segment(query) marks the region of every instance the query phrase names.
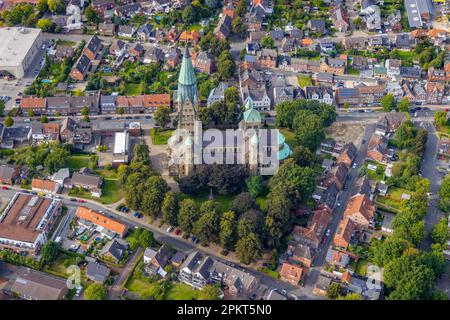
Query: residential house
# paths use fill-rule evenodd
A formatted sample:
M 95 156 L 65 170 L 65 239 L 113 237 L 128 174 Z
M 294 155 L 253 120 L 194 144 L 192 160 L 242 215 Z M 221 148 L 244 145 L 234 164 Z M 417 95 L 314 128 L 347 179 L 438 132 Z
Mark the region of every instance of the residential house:
M 248 86 L 241 88 L 242 94 L 242 100 L 245 106 L 249 100 L 251 100 L 255 109 L 259 111 L 269 111 L 271 107 L 271 100 L 268 95 L 265 86 L 260 89 L 249 89 Z
M 229 2 L 225 4 L 222 11 L 223 15 L 227 15 L 228 16 L 232 19 L 234 19 L 236 15 L 236 9 L 232 2 Z
M 88 108 L 90 115 L 94 115 L 100 113 L 99 104 L 100 96 L 96 95 L 90 96 L 72 96 L 50 97 L 47 98 L 47 115 L 55 115 L 57 111 L 62 116 L 77 115 L 81 115 L 84 108 Z
M 323 35 L 327 34 L 327 30 L 325 21 L 323 20 L 311 19 L 313 20 L 308 20 L 306 27 L 311 31 L 317 33 L 321 35 Z
M 290 86 L 277 86 L 273 88 L 273 101 L 275 106 L 283 102 L 293 101 L 295 96 L 294 87 Z
M 179 281 L 187 284 L 197 289 L 201 289 L 210 282 L 210 273 L 209 271 L 212 266 L 214 262 L 209 256 L 203 256 L 199 251 L 192 251 L 185 260 L 180 267 L 179 277 Z
M 434 67 L 430 67 L 428 70 L 427 77 L 427 81 L 434 82 L 440 82 L 445 83 L 446 81 L 446 77 L 445 70 L 441 69 L 435 69 Z
M 354 222 L 355 226 L 361 229 L 367 230 L 369 227 L 373 227 L 375 213 L 376 209 L 373 205 L 371 200 L 365 195 L 360 194 L 351 197 L 347 204 L 346 208 L 344 212 L 344 218 L 347 218 Z
M 61 300 L 65 298 L 69 291 L 66 279 L 57 277 L 49 274 L 22 267 L 17 272 L 16 278 L 12 280 L 11 286 L 6 289 L 6 292 L 27 300 Z
M 191 31 L 183 31 L 180 35 L 178 39 L 181 42 L 186 43 L 190 43 L 195 45 L 199 42 L 200 38 L 200 34 L 199 34 L 198 30 L 195 29 Z
M 47 193 L 58 193 L 62 190 L 62 186 L 57 183 L 53 181 L 49 180 L 34 178 L 33 178 L 31 182 L 31 186 L 33 191 L 35 191 Z
M 102 191 L 103 178 L 99 176 L 92 174 L 83 174 L 78 172 L 74 172 L 71 179 L 68 183 L 68 187 L 72 188 L 77 187 L 86 190 L 90 191 L 93 197 L 101 197 Z
M 141 3 L 134 3 L 126 5 L 125 5 L 118 7 L 115 8 L 115 15 L 124 20 L 132 18 L 135 15 L 141 12 L 142 8 L 140 4 Z
M 387 160 L 388 146 L 388 142 L 385 136 L 376 134 L 374 134 L 369 141 L 368 144 L 367 158 L 381 163 L 385 163 Z
M 96 36 L 94 35 L 88 42 L 83 50 L 83 55 L 84 55 L 90 59 L 88 60 L 98 60 L 102 53 L 103 47 L 101 40 Z
M 22 114 L 27 114 L 28 116 L 31 110 L 33 114 L 38 116 L 46 113 L 46 98 L 42 98 L 31 96 L 29 97 L 23 97 L 20 103 L 19 109 Z
M 326 188 L 330 187 L 334 182 L 339 190 L 343 190 L 346 178 L 349 170 L 347 166 L 342 162 L 340 162 L 331 169 L 326 175 L 326 176 L 320 179 L 318 187 L 324 189 L 328 189 Z
M 141 41 L 145 42 L 154 41 L 155 39 L 155 31 L 153 25 L 149 24 L 150 23 L 145 23 L 138 28 L 136 32 L 136 37 Z
M 69 168 L 62 168 L 55 172 L 51 178 L 51 180 L 57 183 L 62 186 L 64 186 L 66 182 L 66 180 L 70 178 L 70 172 Z
M 212 89 L 209 94 L 207 102 L 207 106 L 210 107 L 213 103 L 218 102 L 222 100 L 224 100 L 225 94 L 226 89 L 227 91 L 228 85 L 228 84 L 224 82 L 220 82 L 217 87 Z
M 170 249 L 164 244 L 157 251 L 151 248 L 145 248 L 143 259 L 146 266 L 145 270 L 151 274 L 159 274 L 162 278 L 167 274 L 164 270 L 165 266 L 167 265 L 172 253 Z
M 314 255 L 314 250 L 310 247 L 307 245 L 299 243 L 290 242 L 288 245 L 287 253 L 289 258 L 289 261 L 294 261 L 298 263 L 307 268 L 311 268 L 313 263 Z
M 119 25 L 118 27 L 117 34 L 118 36 L 128 38 L 132 38 L 134 35 L 136 31 L 136 30 L 133 26 L 123 25 Z
M 392 113 L 388 113 L 384 115 L 379 117 L 377 124 L 376 131 L 375 133 L 380 133 L 378 134 L 386 135 L 386 133 L 393 133 L 399 128 L 401 124 L 407 120 L 407 118 L 404 113 L 398 112 L 399 113 L 396 112 Z M 384 130 L 384 133 L 380 132 Z
M 317 250 L 326 232 L 327 227 L 331 219 L 332 213 L 330 208 L 323 204 L 321 204 L 317 209 L 313 211 L 313 215 L 308 222 L 307 227 L 295 226 L 292 234 L 295 241 L 306 245 L 312 248 Z
M 179 268 L 185 260 L 187 256 L 188 255 L 184 252 L 182 251 L 178 251 L 171 257 L 170 261 L 173 266 L 177 268 Z
M 59 123 L 33 123 L 32 126 L 32 139 L 34 143 L 38 144 L 44 142 L 59 141 L 59 135 L 60 127 Z
M 164 52 L 159 48 L 155 47 L 151 47 L 147 49 L 144 55 L 143 63 L 152 63 L 161 64 L 163 61 L 164 63 Z
M 123 237 L 126 233 L 128 229 L 126 225 L 114 219 L 108 217 L 102 214 L 88 208 L 82 206 L 78 206 L 76 213 L 76 217 L 79 219 L 79 223 L 83 224 L 89 227 L 96 224 L 96 230 L 102 233 L 107 236 L 111 239 L 116 235 Z
M 441 104 L 445 91 L 445 87 L 443 83 L 433 82 L 427 82 L 425 85 L 426 95 L 427 93 L 426 102 L 426 103 L 431 104 Z
M 116 56 L 116 57 L 120 57 L 124 55 L 127 50 L 128 46 L 127 45 L 125 42 L 119 39 L 120 40 L 118 40 L 110 46 L 109 51 L 110 54 Z
M 422 78 L 422 71 L 420 67 L 418 66 L 414 66 L 410 67 L 402 66 L 401 68 L 400 75 L 403 79 L 412 81 L 419 80 Z
M 101 95 L 100 100 L 100 109 L 102 114 L 116 114 L 116 96 L 107 96 Z
M 150 95 L 130 96 L 116 96 L 116 103 L 118 109 L 120 107 L 124 109 L 125 113 L 151 113 L 155 112 L 158 108 L 165 107 L 171 108 L 171 98 L 169 94 L 148 94 Z
M 86 276 L 91 280 L 102 284 L 106 282 L 106 281 L 110 275 L 111 270 L 105 265 L 97 262 L 89 262 L 86 268 Z
M 210 53 L 206 51 L 201 51 L 193 57 L 192 62 L 193 65 L 196 71 L 199 72 L 209 74 L 215 73 L 216 67 L 214 56 Z
M 313 73 L 317 73 L 321 71 L 320 66 L 320 61 L 297 58 L 292 58 L 291 61 L 291 71 L 296 72 L 302 73 L 304 72 Z
M 327 252 L 325 260 L 328 264 L 332 266 L 341 268 L 345 268 L 349 265 L 351 257 L 355 255 L 350 256 L 350 253 L 343 251 L 337 250 L 330 247 Z
M 359 177 L 356 181 L 354 185 L 353 191 L 351 195 L 364 195 L 368 198 L 370 198 L 372 193 L 372 187 L 369 180 L 368 180 L 366 176 L 362 176 L 364 177 Z
M 267 68 L 275 68 L 277 64 L 277 59 L 278 55 L 276 50 L 272 49 L 262 49 L 257 55 L 257 64 L 262 67 Z
M 365 50 L 367 47 L 367 39 L 362 37 L 344 37 L 343 40 L 343 46 L 345 50 L 355 49 L 358 50 Z
M 366 28 L 368 31 L 372 31 L 381 30 L 382 27 L 381 12 L 380 8 L 376 5 L 371 5 L 367 7 L 363 9 L 362 9 L 360 14 L 363 18 L 363 20 L 366 24 Z
M 337 159 L 336 164 L 343 163 L 349 168 L 351 166 L 357 155 L 357 149 L 353 142 L 350 142 L 350 143 L 346 145 L 344 149 Z
M 143 56 L 145 51 L 144 47 L 141 44 L 137 43 L 135 44 L 133 44 L 128 50 L 128 54 L 133 57 L 139 57 L 139 58 Z
M 348 218 L 343 218 L 340 222 L 337 229 L 336 233 L 333 239 L 333 245 L 338 248 L 345 250 L 347 249 L 352 240 L 356 227 L 355 223 L 350 219 Z
M 385 63 L 385 66 L 387 70 L 387 75 L 392 78 L 400 75 L 401 65 L 401 60 L 397 59 L 387 59 Z
M 105 23 L 100 23 L 98 27 L 98 31 L 101 36 L 108 36 L 113 37 L 115 34 L 115 25 L 112 23 L 107 23 L 103 22 Z
M 285 262 L 282 266 L 281 268 L 280 275 L 280 280 L 288 283 L 292 285 L 298 285 L 300 281 L 304 279 L 306 272 L 305 274 L 304 268 L 297 264 Z
M 394 43 L 395 48 L 402 50 L 409 50 L 412 48 L 413 42 L 414 40 L 411 39 L 409 34 L 403 33 L 404 34 L 400 34 L 396 35 Z
M 231 33 L 232 31 L 232 20 L 229 15 L 224 14 L 220 19 L 217 26 L 214 30 L 214 35 L 220 40 L 226 40 Z
M 227 290 L 232 297 L 243 299 L 243 298 L 248 299 L 257 288 L 259 284 L 259 282 L 257 278 L 251 274 L 238 268 L 232 267 L 226 264 L 215 260 L 210 271 L 210 278 L 213 283 L 217 282 L 229 288 Z
M 333 96 L 333 92 L 332 88 L 323 86 L 309 86 L 305 87 L 305 95 L 306 99 L 314 100 L 319 102 L 329 104 L 327 105 L 332 105 L 334 100 Z
M 331 74 L 341 75 L 345 74 L 346 62 L 347 61 L 342 59 L 328 58 L 322 58 L 320 62 L 320 71 L 322 72 L 333 73 Z
M 331 10 L 331 19 L 334 26 L 339 32 L 347 32 L 350 26 L 347 11 L 342 7 L 344 6 L 337 6 Z
M 116 239 L 109 241 L 101 250 L 99 254 L 104 258 L 111 260 L 116 263 L 120 262 L 124 258 L 127 251 L 128 247 L 125 242 Z
M 29 145 L 30 140 L 32 136 L 32 128 L 28 126 L 26 127 L 15 127 L 17 126 L 9 127 L 4 127 L 1 124 L 0 128 L 1 136 L 1 147 L 7 149 L 12 149 L 20 145 L 24 144 Z
M 86 55 L 82 54 L 73 67 L 70 73 L 70 77 L 74 80 L 79 81 L 84 81 L 85 78 L 87 74 L 90 70 L 92 64 L 91 61 Z
M 368 63 L 367 58 L 366 58 L 362 56 L 352 56 L 351 59 L 351 67 L 357 70 L 362 71 L 367 69 L 368 67 Z
M 323 275 L 319 275 L 319 277 L 315 285 L 313 290 L 313 294 L 324 297 L 326 297 L 328 292 L 328 288 L 329 288 L 332 282 L 332 278 L 327 277 Z
M 0 183 L 3 184 L 13 185 L 16 182 L 20 175 L 20 167 L 16 165 L 11 165 L 7 164 L 5 165 L 1 165 L 0 168 Z
M 180 49 L 176 48 L 171 48 L 173 49 L 169 49 L 168 53 L 165 56 L 165 65 L 166 69 L 172 70 L 172 69 L 176 68 L 180 61 L 181 56 L 181 52 Z

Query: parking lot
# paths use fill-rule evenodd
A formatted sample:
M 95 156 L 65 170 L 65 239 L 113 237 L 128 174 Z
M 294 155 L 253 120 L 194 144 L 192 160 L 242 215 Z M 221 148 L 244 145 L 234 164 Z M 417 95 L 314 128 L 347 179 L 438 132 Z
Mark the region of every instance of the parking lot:
M 0 96 L 6 95 L 12 98 L 6 103 L 6 111 L 11 110 L 15 105 L 15 100 L 25 91 L 26 85 L 31 83 L 37 76 L 39 72 L 43 66 L 45 54 L 46 50 L 51 43 L 46 40 L 40 48 L 33 61 L 26 73 L 24 77 L 20 79 L 6 80 L 0 77 Z M 45 44 L 46 48 L 42 48 Z

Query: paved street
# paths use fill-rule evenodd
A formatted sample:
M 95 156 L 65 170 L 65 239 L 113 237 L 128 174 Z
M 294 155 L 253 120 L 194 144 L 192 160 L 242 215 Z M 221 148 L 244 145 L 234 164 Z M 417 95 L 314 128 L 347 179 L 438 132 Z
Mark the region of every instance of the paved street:
M 364 144 L 358 147 L 358 152 L 355 161 L 357 164 L 356 168 L 351 169 L 347 178 L 348 189 L 341 192 L 338 197 L 337 203 L 341 203 L 340 207 L 336 204 L 333 210 L 332 222 L 328 225 L 331 231 L 329 236 L 316 257 L 309 277 L 307 278 L 305 286 L 308 290 L 312 290 L 313 287 L 319 276 L 321 270 L 325 262 L 326 254 L 332 243 L 332 240 L 337 230 L 338 225 L 343 215 L 346 204 L 354 189 L 354 183 L 358 177 L 357 172 L 360 166 L 364 163 L 367 152 L 367 143 Z M 368 141 L 375 131 L 375 124 L 367 124 L 365 130 L 363 139 Z

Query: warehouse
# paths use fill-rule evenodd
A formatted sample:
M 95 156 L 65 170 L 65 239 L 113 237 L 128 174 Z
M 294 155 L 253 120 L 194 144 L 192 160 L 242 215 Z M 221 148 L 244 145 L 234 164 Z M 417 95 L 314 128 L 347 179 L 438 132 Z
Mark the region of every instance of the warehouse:
M 2 44 L 0 47 L 0 74 L 11 75 L 15 76 L 17 78 L 22 78 L 31 66 L 36 55 L 42 45 L 43 37 L 40 29 L 30 28 L 17 28 L 10 27 L 6 28 L 0 28 L 0 39 L 2 39 Z

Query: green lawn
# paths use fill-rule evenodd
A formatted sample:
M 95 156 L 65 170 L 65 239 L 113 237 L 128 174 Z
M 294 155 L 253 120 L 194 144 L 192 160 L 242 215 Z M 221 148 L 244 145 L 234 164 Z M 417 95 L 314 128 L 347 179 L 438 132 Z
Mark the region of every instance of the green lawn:
M 364 165 L 367 169 L 367 175 L 370 180 L 375 180 L 379 182 L 379 181 L 384 180 L 385 176 L 384 174 L 386 167 L 387 166 L 377 163 L 378 162 L 367 160 Z M 369 164 L 377 166 L 377 170 L 375 171 L 368 169 L 367 166 Z M 377 173 L 378 168 L 381 168 L 379 167 L 383 167 L 383 171 L 381 173 Z
M 102 196 L 99 198 L 93 197 L 89 191 L 84 191 L 76 193 L 68 193 L 71 195 L 78 197 L 92 200 L 97 201 L 103 204 L 111 204 L 117 202 L 125 196 L 125 191 L 121 187 L 119 181 L 116 179 L 111 179 L 105 178 L 102 188 Z
M 150 131 L 151 138 L 154 145 L 166 145 L 169 138 L 172 136 L 173 130 L 156 131 L 153 127 Z
M 450 135 L 450 127 L 449 125 L 445 125 L 443 126 L 437 126 L 436 130 L 440 133 L 443 133 L 447 135 Z
M 171 287 L 166 294 L 165 299 L 166 300 L 192 300 L 196 298 L 197 296 L 198 291 L 194 289 L 188 285 L 180 283 L 174 283 Z
M 354 75 L 358 76 L 360 75 L 360 71 L 351 67 L 347 67 L 346 74 L 350 75 Z
M 297 147 L 297 140 L 296 140 L 294 132 L 293 133 L 290 129 L 284 128 L 280 128 L 279 131 L 284 135 L 286 140 L 285 141 L 290 147 L 292 150 L 296 145 Z
M 298 79 L 299 85 L 302 89 L 303 88 L 306 86 L 310 86 L 312 84 L 311 77 L 309 76 L 298 76 Z
M 193 24 L 189 26 L 187 30 L 188 31 L 190 32 L 191 31 L 195 30 L 200 31 L 202 28 L 200 24 Z
M 261 267 L 261 272 L 262 272 L 266 274 L 275 279 L 278 279 L 279 277 L 279 273 L 275 271 L 269 269 L 265 267 L 263 267 L 262 269 Z
M 138 84 L 129 83 L 125 84 L 125 90 L 124 95 L 128 95 L 131 96 L 140 95 L 141 93 L 141 85 L 139 84 Z
M 364 277 L 365 276 L 367 271 L 368 263 L 366 260 L 360 259 L 357 264 L 356 269 L 356 273 L 359 275 Z
M 87 167 L 89 163 L 89 155 L 71 155 L 69 159 L 68 165 L 70 169 L 76 171 L 84 167 Z
M 132 276 L 127 282 L 125 286 L 129 291 L 138 294 L 141 298 L 145 299 L 149 297 L 150 296 L 153 289 L 153 284 L 149 283 L 150 282 L 143 281 Z
M 402 194 L 404 193 L 411 194 L 411 191 L 405 190 L 407 189 L 397 188 L 389 188 L 388 192 L 386 197 L 378 196 L 376 199 L 376 203 L 387 206 L 388 209 L 394 209 L 394 211 L 400 211 L 402 207 L 401 198 Z
M 228 211 L 230 207 L 230 205 L 235 196 L 236 195 L 225 195 L 213 194 L 214 199 L 218 204 L 218 205 L 223 212 Z M 208 200 L 210 194 L 208 190 L 208 192 L 204 191 L 205 192 L 199 192 L 198 194 L 190 196 L 189 197 L 196 201 L 199 205 L 204 202 Z

